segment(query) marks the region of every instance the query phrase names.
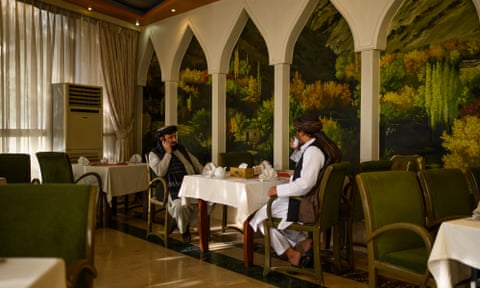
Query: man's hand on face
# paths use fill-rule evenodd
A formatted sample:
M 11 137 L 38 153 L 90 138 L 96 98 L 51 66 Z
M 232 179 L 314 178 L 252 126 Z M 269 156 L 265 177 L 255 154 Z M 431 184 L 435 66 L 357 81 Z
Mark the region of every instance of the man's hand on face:
M 162 145 L 166 153 L 172 153 L 176 144 L 176 133 L 172 133 L 174 134 L 166 135 L 161 139 L 162 141 Z

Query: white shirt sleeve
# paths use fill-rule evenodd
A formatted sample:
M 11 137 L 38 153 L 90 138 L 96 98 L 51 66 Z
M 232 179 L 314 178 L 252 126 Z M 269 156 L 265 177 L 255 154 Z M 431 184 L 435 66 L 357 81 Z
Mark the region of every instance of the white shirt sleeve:
M 290 156 L 290 159 L 296 163 L 297 162 L 300 160 L 302 154 L 300 150 L 295 150 L 295 152 L 294 150 Z
M 164 156 L 161 160 L 156 153 L 150 151 L 149 156 L 149 165 L 150 167 L 156 175 L 160 177 L 164 177 L 167 173 L 171 158 L 171 154 L 167 153 L 166 152 Z
M 318 147 L 314 146 L 309 146 L 304 152 L 302 168 L 300 173 L 300 177 L 288 183 L 279 185 L 277 187 L 277 193 L 278 197 L 303 196 L 307 194 L 315 185 L 320 171 L 323 167 L 325 162 L 325 155 Z

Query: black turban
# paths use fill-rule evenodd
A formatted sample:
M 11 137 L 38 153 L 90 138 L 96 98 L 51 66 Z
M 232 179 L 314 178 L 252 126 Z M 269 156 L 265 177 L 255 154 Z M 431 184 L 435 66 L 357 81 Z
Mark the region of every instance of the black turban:
M 319 117 L 314 115 L 305 115 L 295 119 L 293 123 L 295 129 L 303 131 L 308 134 L 313 135 L 314 135 L 322 131 L 323 126 L 319 119 Z
M 157 132 L 157 137 L 159 137 L 167 134 L 171 134 L 175 132 L 177 132 L 177 126 L 175 125 L 169 125 L 158 129 Z

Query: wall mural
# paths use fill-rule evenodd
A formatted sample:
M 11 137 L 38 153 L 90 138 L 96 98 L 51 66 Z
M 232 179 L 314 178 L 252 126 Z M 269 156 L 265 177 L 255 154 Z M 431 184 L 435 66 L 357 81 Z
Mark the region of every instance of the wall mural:
M 381 106 L 382 136 L 385 154 L 392 152 L 416 153 L 424 155 L 431 166 L 466 167 L 480 164 L 480 123 L 479 119 L 480 95 L 480 27 L 477 12 L 471 0 L 426 0 L 420 1 L 408 0 L 403 5 L 391 24 L 386 50 L 381 56 Z
M 386 50 L 382 52 L 380 101 L 381 105 L 381 158 L 388 158 L 394 154 L 422 154 L 430 166 L 464 167 L 479 165 L 480 155 L 480 37 L 479 20 L 471 0 L 406 0 L 391 24 Z M 290 120 L 304 113 L 318 113 L 324 125 L 325 132 L 341 147 L 344 159 L 357 164 L 359 160 L 360 75 L 361 56 L 353 51 L 353 39 L 347 23 L 328 0 L 321 0 L 296 43 L 291 71 L 290 96 Z M 273 159 L 273 67 L 268 64 L 268 54 L 264 41 L 253 22 L 249 19 L 233 52 L 227 82 L 227 151 L 247 150 L 255 155 L 256 162 Z M 197 41 L 193 39 L 182 64 L 178 93 L 180 140 L 204 162 L 211 160 L 211 83 L 203 53 Z M 144 94 L 144 149 L 149 150 L 154 140 L 153 133 L 163 124 L 164 90 L 156 57 L 153 57 Z

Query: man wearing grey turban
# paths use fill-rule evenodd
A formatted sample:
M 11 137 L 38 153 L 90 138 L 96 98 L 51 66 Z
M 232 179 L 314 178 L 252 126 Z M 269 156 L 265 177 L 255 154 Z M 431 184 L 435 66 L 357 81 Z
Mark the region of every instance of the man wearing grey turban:
M 294 150 L 290 158 L 296 162 L 294 174 L 288 183 L 271 187 L 268 192 L 268 196 L 277 196 L 272 205 L 272 215 L 273 217 L 282 219 L 277 229 L 271 228 L 271 244 L 276 254 L 287 256 L 289 262 L 293 265 L 303 267 L 311 265 L 312 255 L 311 251 L 312 241 L 303 231 L 288 230 L 288 226 L 293 222 L 301 222 L 297 219 L 291 219 L 292 212 L 289 204 L 290 196 L 304 196 L 315 190 L 319 185 L 323 168 L 332 163 L 341 161 L 341 152 L 332 140 L 326 136 L 322 129 L 322 124 L 319 120 L 318 116 L 308 115 L 294 119 L 293 124 L 297 134 L 290 140 L 290 147 Z M 250 224 L 254 231 L 260 230 L 263 235 L 264 231 L 263 221 L 267 218 L 266 205 L 259 209 L 251 219 Z M 303 256 L 300 250 L 306 251 Z M 298 138 L 298 145 L 295 143 Z M 298 251 L 295 247 L 301 248 Z

